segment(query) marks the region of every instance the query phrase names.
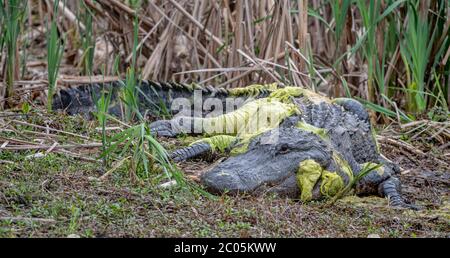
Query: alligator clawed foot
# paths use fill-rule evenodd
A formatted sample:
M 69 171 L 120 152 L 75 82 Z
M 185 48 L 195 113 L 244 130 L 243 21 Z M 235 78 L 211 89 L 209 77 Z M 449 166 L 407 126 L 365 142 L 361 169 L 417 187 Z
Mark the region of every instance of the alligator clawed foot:
M 417 205 L 404 203 L 403 204 L 395 206 L 393 206 L 394 208 L 403 209 L 407 209 L 417 211 L 422 210 L 423 208 Z
M 201 155 L 208 152 L 211 152 L 211 147 L 208 143 L 199 142 L 187 147 L 176 150 L 172 153 L 171 152 L 170 157 L 173 161 L 178 162 L 184 161 Z
M 170 120 L 158 120 L 160 121 L 156 121 L 150 124 L 150 130 L 151 134 L 160 137 L 167 137 L 172 138 L 176 136 L 177 136 L 177 134 L 172 128 L 172 124 Z
M 394 199 L 389 200 L 389 204 L 392 208 L 399 209 L 408 209 L 417 211 L 423 209 L 423 208 L 417 205 L 412 204 L 408 203 L 407 203 L 402 199 L 396 198 L 392 198 Z

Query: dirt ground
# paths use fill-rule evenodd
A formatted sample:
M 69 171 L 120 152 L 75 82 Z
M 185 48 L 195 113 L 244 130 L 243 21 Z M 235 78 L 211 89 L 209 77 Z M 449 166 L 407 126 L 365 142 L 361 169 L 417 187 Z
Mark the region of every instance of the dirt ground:
M 404 169 L 400 177 L 405 197 L 411 202 L 424 208 L 420 211 L 415 211 L 389 208 L 385 199 L 376 197 L 347 197 L 328 208 L 323 208 L 321 202 L 304 203 L 271 195 L 257 197 L 251 196 L 221 196 L 216 200 L 177 187 L 170 189 L 160 189 L 154 179 L 147 179 L 142 186 L 130 184 L 126 166 L 114 172 L 107 181 L 92 180 L 105 172 L 101 164 L 80 159 L 72 155 L 52 152 L 40 158 L 30 156 L 36 151 L 0 151 L 0 237 L 196 237 L 366 237 L 370 236 L 391 237 L 450 237 L 450 223 L 449 168 L 448 147 L 439 149 L 439 144 L 415 140 L 408 142 L 415 149 L 409 149 L 395 144 L 396 140 L 404 136 L 397 127 L 388 130 L 381 130 L 380 142 L 382 153 L 389 159 L 399 164 Z M 80 118 L 59 117 L 55 120 L 41 115 L 36 118 L 30 118 L 34 124 L 48 123 L 63 130 L 85 135 L 99 139 L 94 125 Z M 221 157 L 211 157 L 206 160 L 195 160 L 178 165 L 191 180 L 195 181 L 199 174 Z M 17 132 L 5 131 L 0 132 L 0 145 L 7 139 L 15 139 L 21 135 L 20 130 L 35 130 L 25 126 L 16 126 Z M 164 145 L 171 150 L 189 139 L 164 141 Z M 83 151 L 84 156 L 94 157 L 99 154 L 97 150 Z M 58 141 L 71 141 L 66 136 L 56 135 Z M 33 140 L 32 136 L 24 136 L 24 139 Z

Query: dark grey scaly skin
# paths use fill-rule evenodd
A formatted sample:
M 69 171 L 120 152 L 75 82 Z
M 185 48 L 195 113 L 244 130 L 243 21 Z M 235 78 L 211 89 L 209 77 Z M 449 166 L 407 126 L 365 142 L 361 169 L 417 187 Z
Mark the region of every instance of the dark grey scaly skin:
M 179 111 L 176 106 L 172 111 L 172 105 L 175 99 L 183 98 L 189 100 L 191 104 L 191 108 L 187 115 L 191 116 L 195 115 L 193 95 L 195 90 L 197 95 L 201 94 L 203 104 L 208 99 L 213 98 L 222 100 L 222 106 L 225 112 L 226 104 L 226 98 L 230 98 L 229 93 L 225 88 L 215 88 L 211 86 L 204 87 L 200 86 L 192 86 L 185 84 L 181 84 L 172 82 L 168 83 L 143 80 L 137 87 L 138 102 L 140 114 L 150 114 L 160 118 L 166 111 L 171 115 L 176 115 Z M 90 119 L 96 110 L 96 102 L 104 91 L 106 95 L 111 91 L 111 103 L 109 109 L 109 114 L 122 118 L 122 111 L 120 97 L 120 91 L 124 86 L 124 81 L 115 81 L 115 82 L 99 84 L 97 83 L 80 85 L 66 89 L 60 89 L 54 97 L 53 106 L 53 110 L 63 110 L 70 115 L 80 114 Z M 244 103 L 249 97 L 254 98 L 258 98 L 267 96 L 269 92 L 263 92 L 258 96 L 243 96 L 235 99 L 241 100 L 234 103 L 241 103 L 237 107 Z M 200 115 L 204 116 L 215 110 L 204 110 L 200 105 Z
M 362 164 L 369 162 L 383 164 L 384 173 L 381 174 L 377 171 L 371 171 L 358 182 L 355 189 L 357 195 L 377 195 L 388 198 L 391 206 L 415 209 L 419 208 L 405 202 L 401 195 L 400 181 L 394 176 L 400 171 L 397 166 L 387 161 L 377 152 L 376 145 L 372 137 L 368 114 L 360 103 L 352 100 L 348 102 L 336 102 L 336 105 L 323 102 L 319 104 L 309 103 L 307 99 L 301 98 L 294 99 L 301 110 L 301 115 L 295 115 L 288 118 L 276 129 L 261 135 L 252 140 L 247 151 L 242 154 L 230 157 L 203 174 L 202 182 L 211 192 L 220 193 L 226 192 L 230 193 L 247 192 L 253 193 L 274 192 L 284 196 L 298 198 L 299 190 L 296 180 L 298 165 L 303 160 L 312 159 L 319 163 L 326 170 L 337 171 L 344 179 L 346 185 L 350 180 L 332 158 L 333 151 L 339 153 L 352 169 L 354 176 L 358 175 L 362 170 Z M 316 127 L 326 129 L 330 141 L 326 142 L 317 135 L 295 127 L 300 120 Z M 278 129 L 279 139 L 273 144 L 264 144 L 263 138 L 268 136 Z M 313 191 L 313 199 L 320 199 L 319 189 L 320 183 L 317 183 Z M 206 147 L 196 153 L 200 155 L 211 150 Z M 177 158 L 178 163 L 183 158 Z
M 205 143 L 197 143 L 192 145 L 175 151 L 170 154 L 170 157 L 173 161 L 178 162 L 184 161 L 189 159 L 195 157 L 199 156 L 205 153 L 207 153 L 211 151 L 211 147 L 209 144 Z

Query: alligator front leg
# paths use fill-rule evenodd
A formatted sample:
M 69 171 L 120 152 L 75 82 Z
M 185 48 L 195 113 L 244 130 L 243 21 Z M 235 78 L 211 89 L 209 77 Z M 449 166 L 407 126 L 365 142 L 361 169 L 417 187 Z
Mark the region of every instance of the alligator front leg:
M 171 120 L 158 120 L 160 121 L 156 121 L 150 124 L 150 131 L 152 135 L 155 135 L 161 137 L 176 137 L 178 134 L 179 133 L 174 130 L 173 131 Z
M 150 123 L 150 129 L 151 133 L 160 137 L 168 137 L 172 138 L 182 134 L 191 134 L 195 133 L 194 126 L 194 122 L 196 118 L 192 117 L 187 117 L 182 116 L 167 120 L 160 120 Z
M 419 210 L 419 207 L 411 204 L 406 203 L 401 195 L 401 187 L 400 182 L 397 178 L 393 177 L 391 177 L 379 185 L 379 192 L 381 196 L 386 197 L 387 197 L 391 206 L 396 207 L 407 208 L 415 210 Z
M 200 142 L 200 143 L 193 144 L 187 147 L 180 149 L 176 150 L 170 154 L 170 157 L 173 161 L 178 162 L 184 161 L 201 155 L 205 153 L 211 152 L 211 147 L 208 143 L 204 142 Z
M 190 145 L 190 146 L 174 151 L 170 156 L 173 161 L 178 162 L 184 161 L 207 153 L 221 152 L 222 153 L 231 148 L 236 142 L 236 137 L 225 135 L 214 136 L 209 138 L 205 138 L 195 142 Z

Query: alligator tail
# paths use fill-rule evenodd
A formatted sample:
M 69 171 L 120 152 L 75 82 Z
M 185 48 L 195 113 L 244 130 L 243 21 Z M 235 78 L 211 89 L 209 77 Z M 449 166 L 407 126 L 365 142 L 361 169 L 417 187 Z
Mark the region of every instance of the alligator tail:
M 253 85 L 248 88 L 241 88 L 228 90 L 224 88 L 217 88 L 210 86 L 205 87 L 195 84 L 188 84 L 172 82 L 161 82 L 142 80 L 137 88 L 139 111 L 143 114 L 149 114 L 158 117 L 169 117 L 179 112 L 171 109 L 175 99 L 183 99 L 188 100 L 191 107 L 191 111 L 194 110 L 194 92 L 198 93 L 202 100 L 200 108 L 202 109 L 206 99 L 213 98 L 219 99 L 222 103 L 222 108 L 227 107 L 226 98 L 259 98 L 267 96 L 274 86 L 272 85 Z M 101 96 L 102 92 L 111 93 L 111 105 L 108 113 L 121 117 L 123 109 L 120 99 L 120 89 L 124 87 L 124 82 L 119 80 L 114 82 L 98 84 L 98 83 L 80 85 L 66 89 L 62 89 L 54 96 L 53 107 L 54 110 L 64 110 L 70 115 L 81 114 L 89 118 L 96 109 L 96 102 Z M 206 110 L 207 114 L 213 110 Z M 201 111 L 204 117 L 205 112 Z M 190 116 L 196 114 L 186 114 Z

